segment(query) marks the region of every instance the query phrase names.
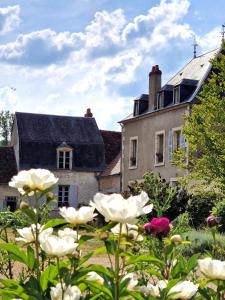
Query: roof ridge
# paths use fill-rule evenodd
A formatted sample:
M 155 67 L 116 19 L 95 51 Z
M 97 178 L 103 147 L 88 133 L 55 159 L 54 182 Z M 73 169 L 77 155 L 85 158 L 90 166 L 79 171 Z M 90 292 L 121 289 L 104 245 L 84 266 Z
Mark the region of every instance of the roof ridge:
M 21 114 L 21 115 L 23 114 L 28 115 L 41 116 L 56 117 L 60 117 L 73 118 L 88 119 L 95 119 L 94 117 L 90 117 L 86 118 L 88 117 L 76 116 L 60 115 L 49 114 L 39 113 L 22 112 L 21 112 L 15 112 L 15 115 Z

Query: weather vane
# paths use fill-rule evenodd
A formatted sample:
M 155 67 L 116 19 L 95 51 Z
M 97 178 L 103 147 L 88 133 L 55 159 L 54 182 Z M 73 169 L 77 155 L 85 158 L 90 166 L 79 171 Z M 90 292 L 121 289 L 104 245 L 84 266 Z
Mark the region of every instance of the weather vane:
M 194 41 L 193 48 L 194 46 L 193 57 L 196 58 L 197 56 L 197 47 L 198 45 L 196 41 L 196 36 L 193 36 Z
M 222 29 L 221 34 L 222 38 L 222 42 L 224 42 L 225 36 L 225 24 L 222 24 Z

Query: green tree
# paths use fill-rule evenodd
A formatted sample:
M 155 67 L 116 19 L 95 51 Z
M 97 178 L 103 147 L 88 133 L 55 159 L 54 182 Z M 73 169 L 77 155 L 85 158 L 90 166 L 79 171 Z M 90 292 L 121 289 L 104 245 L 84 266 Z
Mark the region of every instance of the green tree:
M 8 111 L 1 111 L 0 114 L 0 144 L 1 146 L 5 146 L 9 145 L 9 144 L 11 133 L 12 128 L 13 120 L 14 115 Z
M 225 187 L 225 44 L 223 43 L 221 50 L 211 62 L 212 64 L 212 69 L 209 77 L 203 85 L 201 91 L 198 96 L 199 103 L 192 106 L 191 115 L 185 116 L 186 124 L 183 129 L 183 132 L 188 143 L 188 168 L 192 177 L 205 182 L 205 183 L 216 182 Z

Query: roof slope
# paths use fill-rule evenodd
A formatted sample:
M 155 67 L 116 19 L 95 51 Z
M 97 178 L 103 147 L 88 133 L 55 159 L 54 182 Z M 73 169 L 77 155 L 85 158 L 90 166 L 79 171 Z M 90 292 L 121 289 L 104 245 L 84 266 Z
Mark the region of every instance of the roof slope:
M 8 184 L 8 183 L 13 176 L 17 174 L 17 170 L 15 157 L 13 147 L 0 147 L 0 184 Z
M 101 177 L 109 176 L 118 175 L 121 173 L 121 150 L 119 153 L 114 159 L 107 167 L 101 175 Z
M 100 130 L 104 142 L 105 154 L 105 161 L 108 166 L 115 158 L 119 153 L 121 150 L 121 132 L 114 131 Z

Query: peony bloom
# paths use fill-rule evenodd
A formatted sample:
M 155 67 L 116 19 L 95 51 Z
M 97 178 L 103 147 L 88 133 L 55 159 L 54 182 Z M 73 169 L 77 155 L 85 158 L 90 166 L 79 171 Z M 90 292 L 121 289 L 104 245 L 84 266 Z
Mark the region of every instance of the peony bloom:
M 31 243 L 35 241 L 36 239 L 36 226 L 37 225 L 33 224 L 29 227 L 25 227 L 21 229 L 17 229 L 17 231 L 20 235 L 21 237 L 16 238 L 16 241 L 22 241 L 26 243 Z M 43 231 L 44 227 L 39 224 L 37 224 L 38 233 L 39 235 L 39 239 L 42 234 L 48 234 L 52 233 L 53 229 L 51 228 L 44 230 Z
M 79 288 L 76 286 L 69 286 L 65 288 L 65 286 L 63 283 L 64 295 L 63 299 L 66 300 L 79 300 L 81 296 L 81 292 Z M 62 288 L 60 283 L 58 283 L 55 287 L 51 287 L 50 296 L 51 296 L 51 300 L 62 300 Z
M 138 283 L 138 280 L 134 277 L 136 277 L 134 273 L 129 273 L 123 277 L 122 280 L 123 281 L 127 279 L 131 279 L 130 280 L 127 287 L 128 290 L 134 290 L 134 289 Z
M 122 224 L 122 232 L 121 230 L 122 235 L 126 236 L 126 237 L 134 240 L 141 241 L 143 240 L 143 238 L 138 232 L 138 226 L 129 224 Z M 111 229 L 111 230 L 114 235 L 118 235 L 120 230 L 120 224 L 117 224 L 116 226 Z
M 82 224 L 86 224 L 87 222 L 92 221 L 96 214 L 94 214 L 95 207 L 84 206 L 76 210 L 75 208 L 71 207 L 64 207 L 60 208 L 60 215 L 68 222 L 74 225 Z
M 206 218 L 206 220 L 208 227 L 214 227 L 218 225 L 218 221 L 216 217 L 214 216 L 210 216 Z
M 88 277 L 87 276 L 86 280 L 91 281 L 95 281 L 100 284 L 102 285 L 104 283 L 104 279 L 99 275 L 97 273 L 93 271 L 87 273 Z
M 179 282 L 170 289 L 168 293 L 168 298 L 171 299 L 189 299 L 193 297 L 196 293 L 198 290 L 198 284 L 194 284 L 193 282 L 189 281 L 181 281 L 183 282 Z
M 58 230 L 58 236 L 61 238 L 68 236 L 73 237 L 75 241 L 78 241 L 79 240 L 81 236 L 78 233 L 77 235 L 77 231 L 75 231 L 69 228 L 65 228 L 64 230 Z
M 125 199 L 119 194 L 103 195 L 105 194 L 98 193 L 94 196 L 94 200 L 90 204 L 97 209 L 105 218 L 105 222 L 113 221 L 113 222 L 133 224 L 137 223 L 137 217 L 141 216 L 141 215 L 150 213 L 152 211 L 153 205 L 149 205 L 145 206 L 149 199 L 146 193 L 142 192 L 139 196 L 132 196 L 127 199 Z
M 43 251 L 45 251 L 48 255 L 60 257 L 71 254 L 75 251 L 79 244 L 75 243 L 74 238 L 70 236 L 66 236 L 62 238 L 59 237 L 55 235 L 50 235 L 44 234 L 40 239 L 40 245 Z
M 207 277 L 214 279 L 216 279 L 225 280 L 225 261 L 215 260 L 214 260 L 211 258 L 206 258 L 204 259 L 199 259 L 198 262 L 199 267 L 201 272 Z
M 167 287 L 168 280 L 161 280 L 155 285 L 154 285 L 150 283 L 147 284 L 147 286 L 142 286 L 139 288 L 139 292 L 146 297 L 150 295 L 156 298 L 159 297 L 160 297 L 160 291 L 161 291 Z
M 160 217 L 162 218 L 154 218 L 151 220 L 152 221 L 143 225 L 145 226 L 143 226 L 146 233 L 151 234 L 152 234 L 155 236 L 161 237 L 163 236 L 167 236 L 170 230 L 170 223 L 169 219 L 165 217 Z
M 31 169 L 27 171 L 20 171 L 17 175 L 13 177 L 9 183 L 9 186 L 19 189 L 17 190 L 22 194 L 24 194 L 28 192 L 29 195 L 32 195 L 34 191 L 39 192 L 41 192 L 49 188 L 55 184 L 57 183 L 58 179 L 49 170 L 41 169 Z

